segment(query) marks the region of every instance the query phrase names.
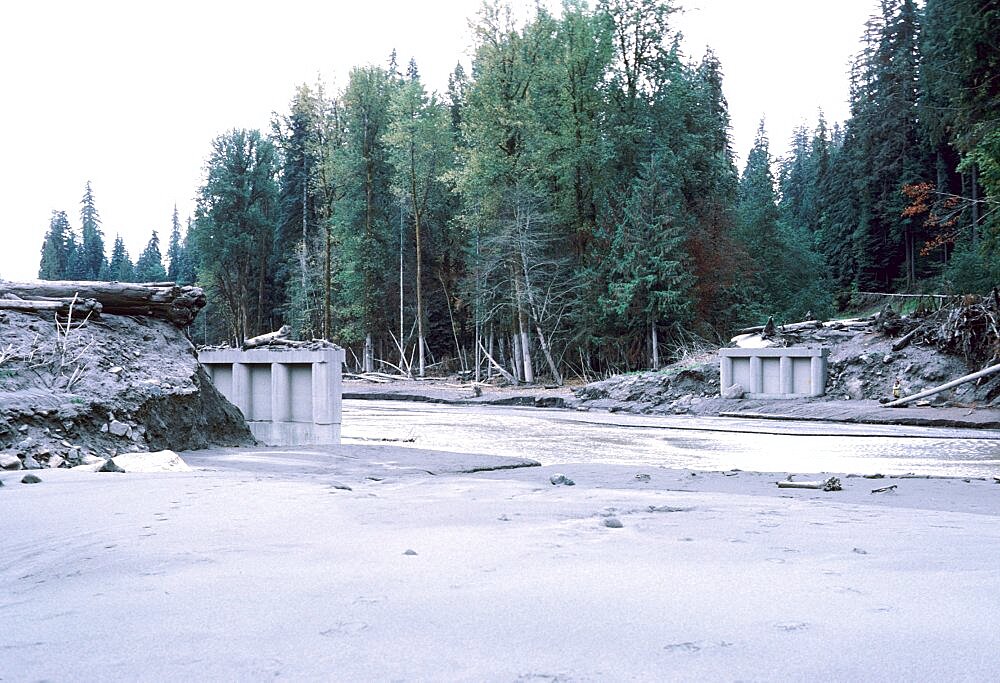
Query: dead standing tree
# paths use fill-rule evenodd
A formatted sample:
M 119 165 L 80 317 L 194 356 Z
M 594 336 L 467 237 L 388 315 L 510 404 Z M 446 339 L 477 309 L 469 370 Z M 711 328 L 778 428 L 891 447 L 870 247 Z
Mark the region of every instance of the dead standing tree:
M 479 279 L 482 284 L 479 329 L 508 327 L 505 321 L 509 319 L 511 375 L 530 384 L 535 381 L 533 351 L 536 347 L 541 352 L 553 381 L 562 385 L 563 379 L 552 340 L 556 337 L 573 292 L 578 286 L 570 273 L 565 260 L 556 253 L 557 239 L 548 228 L 547 216 L 536 209 L 534 198 L 520 188 L 515 188 L 508 197 L 508 215 L 495 222 L 489 235 L 482 238 L 478 256 Z M 491 345 L 480 349 L 497 368 Z

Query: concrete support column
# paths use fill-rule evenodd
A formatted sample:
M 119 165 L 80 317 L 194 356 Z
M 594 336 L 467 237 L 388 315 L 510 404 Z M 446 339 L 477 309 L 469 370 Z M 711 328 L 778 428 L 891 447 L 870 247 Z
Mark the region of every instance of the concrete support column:
M 810 396 L 821 396 L 825 394 L 826 372 L 826 360 L 824 355 L 811 357 L 811 377 Z
M 342 369 L 345 353 L 343 350 L 337 350 L 332 353 L 333 358 L 330 364 L 329 375 L 329 388 L 331 407 L 331 419 L 333 424 L 340 425 L 342 422 Z
M 334 423 L 334 406 L 336 402 L 330 375 L 333 369 L 330 363 L 324 360 L 312 364 L 312 392 L 313 420 L 314 424 L 327 425 Z
M 762 359 L 758 356 L 752 356 L 750 359 L 750 386 L 747 390 L 754 393 L 763 393 L 763 380 Z
M 792 394 L 794 389 L 792 365 L 792 359 L 788 356 L 781 356 L 779 359 L 779 380 L 780 392 L 783 394 Z
M 292 410 L 291 401 L 291 378 L 290 367 L 285 363 L 273 362 L 271 366 L 271 419 L 275 422 L 284 422 L 291 421 Z
M 233 363 L 232 368 L 232 386 L 233 396 L 232 403 L 241 410 L 246 420 L 251 420 L 252 400 L 250 373 L 250 365 L 242 363 Z
M 724 392 L 728 388 L 733 385 L 733 362 L 732 357 L 722 356 L 720 360 L 720 383 L 721 391 Z

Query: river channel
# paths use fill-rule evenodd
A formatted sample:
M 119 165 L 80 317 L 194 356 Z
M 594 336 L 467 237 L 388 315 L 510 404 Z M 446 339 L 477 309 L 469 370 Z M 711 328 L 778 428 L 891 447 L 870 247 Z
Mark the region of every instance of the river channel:
M 840 473 L 985 477 L 1000 476 L 1000 432 L 993 430 L 965 430 L 887 426 L 869 426 L 681 416 L 655 417 L 548 409 L 483 406 L 455 406 L 395 401 L 345 400 L 342 431 L 344 443 L 388 443 L 421 449 L 527 457 L 545 464 L 594 463 L 664 467 L 707 471 L 736 469 L 767 472 Z

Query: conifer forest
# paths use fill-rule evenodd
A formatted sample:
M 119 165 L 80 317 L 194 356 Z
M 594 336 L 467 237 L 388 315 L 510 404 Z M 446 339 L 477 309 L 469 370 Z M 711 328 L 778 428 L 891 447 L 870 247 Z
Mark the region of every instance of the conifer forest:
M 165 216 L 165 245 L 155 231 L 134 262 L 119 238 L 107 245 L 93 191 L 85 186 L 76 229 L 65 212 L 54 211 L 41 251 L 39 278 L 194 282 L 205 288 L 211 302 L 191 332 L 196 343 L 234 343 L 288 325 L 296 339 L 326 338 L 344 346 L 353 369 L 423 375 L 453 372 L 501 374 L 517 381 L 554 383 L 662 365 L 699 340 L 718 342 L 740 326 L 828 317 L 849 308 L 858 292 L 984 293 L 1000 281 L 1000 0 L 880 0 L 866 25 L 858 27 L 859 49 L 849 69 L 850 119 L 833 124 L 818 116 L 789 140 L 769 141 L 763 121 L 742 169 L 736 165 L 723 86 L 725 68 L 712 53 L 685 55 L 672 21 L 678 8 L 671 0 L 564 0 L 561 11 L 518 22 L 503 4 L 487 3 L 470 22 L 471 70 L 456 65 L 445 92 L 430 92 L 415 60 L 356 67 L 335 93 L 320 84 L 291 87 L 288 110 L 274 115 L 269 131 L 232 129 L 211 142 L 193 217 Z

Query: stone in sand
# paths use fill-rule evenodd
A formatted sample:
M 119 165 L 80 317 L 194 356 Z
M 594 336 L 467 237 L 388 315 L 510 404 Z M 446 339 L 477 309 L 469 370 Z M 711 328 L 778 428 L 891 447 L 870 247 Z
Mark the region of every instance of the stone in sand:
M 125 469 L 116 464 L 112 459 L 108 459 L 101 467 L 96 470 L 98 472 L 111 472 L 124 473 Z

